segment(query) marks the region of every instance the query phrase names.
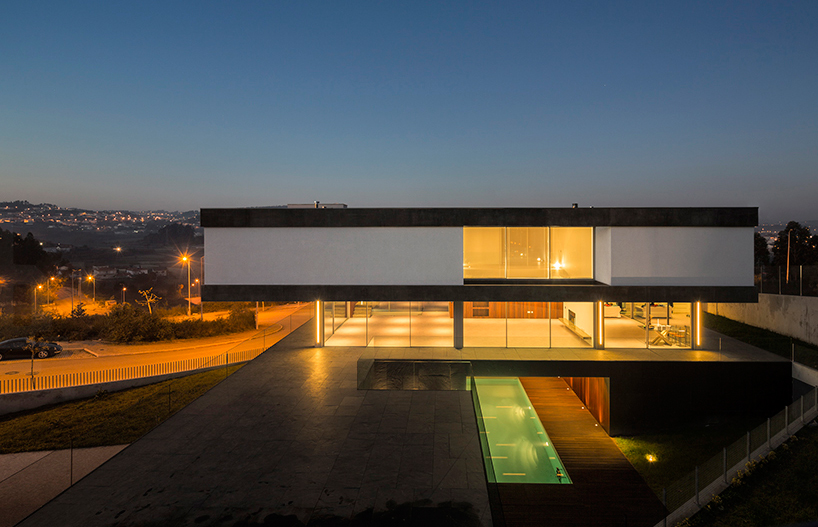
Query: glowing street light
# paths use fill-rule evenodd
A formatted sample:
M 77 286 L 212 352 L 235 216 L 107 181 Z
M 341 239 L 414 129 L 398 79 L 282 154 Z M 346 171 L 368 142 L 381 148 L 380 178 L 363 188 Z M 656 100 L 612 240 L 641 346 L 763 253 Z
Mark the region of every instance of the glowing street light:
M 87 276 L 87 281 L 91 282 L 93 286 L 93 301 L 95 304 L 95 280 L 92 274 Z
M 122 304 L 126 303 L 125 302 L 125 293 L 127 288 L 123 286 L 122 291 Z
M 191 314 L 191 263 L 191 259 L 186 253 L 181 256 L 182 263 L 187 265 L 187 274 L 188 302 L 187 315 L 190 316 Z
M 34 289 L 34 304 L 33 311 L 36 315 L 37 307 L 37 292 L 38 290 L 42 290 L 42 284 L 37 284 L 37 285 Z
M 56 279 L 52 275 L 46 283 L 47 287 L 47 299 L 46 303 L 50 303 L 50 291 L 51 283 Z

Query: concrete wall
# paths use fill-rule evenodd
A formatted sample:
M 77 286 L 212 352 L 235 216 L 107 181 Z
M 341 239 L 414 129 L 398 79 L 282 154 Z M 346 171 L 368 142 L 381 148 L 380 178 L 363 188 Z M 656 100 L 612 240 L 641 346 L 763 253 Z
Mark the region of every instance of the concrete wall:
M 209 228 L 205 229 L 206 273 L 206 284 L 233 285 L 463 285 L 463 229 L 458 227 L 338 227 L 332 228 L 300 227 L 296 228 Z
M 758 304 L 710 303 L 706 305 L 705 310 L 710 313 L 718 315 L 750 325 L 763 328 L 813 344 L 818 346 L 818 297 L 813 297 L 767 294 L 758 294 Z
M 610 285 L 731 286 L 752 286 L 754 282 L 753 255 L 753 228 L 747 227 L 610 227 L 611 270 Z

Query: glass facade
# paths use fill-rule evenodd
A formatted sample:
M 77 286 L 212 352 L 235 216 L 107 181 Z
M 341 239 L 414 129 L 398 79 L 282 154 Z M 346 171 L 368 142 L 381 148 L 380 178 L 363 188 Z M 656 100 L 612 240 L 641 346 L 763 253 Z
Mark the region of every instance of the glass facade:
M 465 279 L 593 279 L 593 228 L 589 227 L 464 227 L 463 270 Z
M 517 347 L 522 348 L 593 347 L 593 303 L 531 302 L 464 302 L 463 343 L 465 347 Z
M 691 315 L 692 303 L 646 303 L 630 302 L 628 303 L 605 303 L 603 309 L 603 318 L 606 348 L 675 348 L 690 349 L 692 345 L 692 319 Z
M 537 302 L 463 302 L 463 346 L 481 348 L 591 348 L 599 342 L 599 347 L 607 349 L 627 348 L 676 349 L 691 349 L 694 343 L 692 303 Z M 358 347 L 454 347 L 454 304 L 450 302 L 321 302 L 324 327 L 324 345 Z
M 324 302 L 324 345 L 331 346 L 414 347 L 452 347 L 454 343 L 453 312 L 450 302 Z

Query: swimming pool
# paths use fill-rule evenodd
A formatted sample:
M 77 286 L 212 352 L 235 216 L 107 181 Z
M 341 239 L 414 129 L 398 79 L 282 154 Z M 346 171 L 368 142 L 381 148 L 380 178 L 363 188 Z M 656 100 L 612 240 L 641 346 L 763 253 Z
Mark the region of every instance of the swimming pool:
M 490 482 L 505 483 L 532 483 L 571 484 L 570 479 L 555 449 L 518 378 L 497 378 L 475 377 L 475 385 L 479 401 L 478 419 L 483 453 L 486 458 L 487 474 Z

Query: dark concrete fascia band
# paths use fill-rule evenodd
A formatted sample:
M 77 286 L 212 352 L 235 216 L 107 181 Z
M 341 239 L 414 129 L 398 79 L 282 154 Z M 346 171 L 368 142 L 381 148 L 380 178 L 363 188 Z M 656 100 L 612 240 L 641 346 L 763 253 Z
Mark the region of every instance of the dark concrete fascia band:
M 261 228 L 280 227 L 452 227 L 475 226 L 562 226 L 595 227 L 613 226 L 658 227 L 755 227 L 758 223 L 758 207 L 703 208 L 682 208 L 370 208 L 324 209 L 249 208 L 201 208 L 201 227 L 215 227 L 239 228 L 256 227 Z
M 459 286 L 399 285 L 395 286 L 381 285 L 215 285 L 203 285 L 203 300 L 208 301 L 311 301 L 315 300 L 336 301 L 542 301 L 562 302 L 567 301 L 585 302 L 598 301 L 621 302 L 716 302 L 757 303 L 758 295 L 755 287 L 694 286 L 618 286 L 596 285 L 467 285 Z

